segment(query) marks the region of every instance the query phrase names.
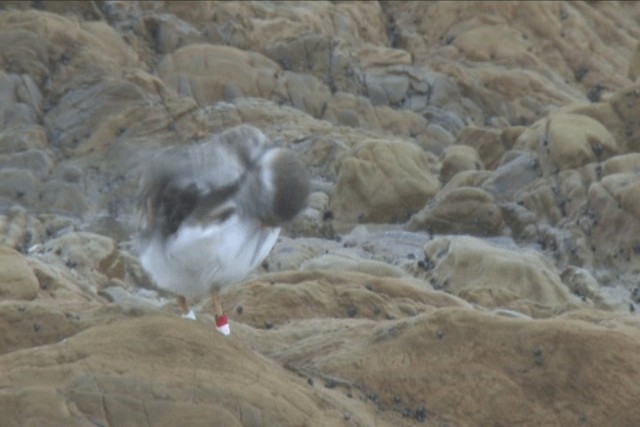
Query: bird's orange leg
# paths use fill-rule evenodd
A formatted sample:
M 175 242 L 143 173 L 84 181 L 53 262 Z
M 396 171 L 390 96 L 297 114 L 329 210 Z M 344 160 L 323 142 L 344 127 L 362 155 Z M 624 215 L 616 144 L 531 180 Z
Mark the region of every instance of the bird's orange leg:
M 177 296 L 177 301 L 181 314 L 185 314 L 188 313 L 189 310 L 187 302 L 185 297 L 181 295 Z
M 182 317 L 187 319 L 196 320 L 196 318 L 195 313 L 191 310 L 189 308 L 185 297 L 181 295 L 180 294 L 177 298 L 178 305 L 180 309 Z

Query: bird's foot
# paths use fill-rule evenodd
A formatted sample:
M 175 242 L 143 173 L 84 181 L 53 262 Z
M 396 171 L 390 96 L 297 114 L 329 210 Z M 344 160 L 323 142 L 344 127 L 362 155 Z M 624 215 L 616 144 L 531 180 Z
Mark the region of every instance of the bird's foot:
M 182 314 L 182 318 L 188 319 L 191 320 L 197 320 L 196 317 L 195 313 L 191 309 L 186 313 Z
M 220 316 L 215 316 L 216 323 L 216 327 L 217 331 L 226 336 L 230 336 L 230 329 L 227 315 L 225 314 L 224 314 Z

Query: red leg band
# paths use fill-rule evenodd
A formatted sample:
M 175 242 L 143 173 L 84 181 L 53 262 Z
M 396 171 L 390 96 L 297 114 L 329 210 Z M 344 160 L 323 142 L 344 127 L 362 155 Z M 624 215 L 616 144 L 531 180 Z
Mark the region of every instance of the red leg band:
M 216 327 L 219 328 L 224 326 L 228 324 L 228 318 L 226 314 L 221 315 L 223 316 L 217 316 L 215 317 L 216 323 Z

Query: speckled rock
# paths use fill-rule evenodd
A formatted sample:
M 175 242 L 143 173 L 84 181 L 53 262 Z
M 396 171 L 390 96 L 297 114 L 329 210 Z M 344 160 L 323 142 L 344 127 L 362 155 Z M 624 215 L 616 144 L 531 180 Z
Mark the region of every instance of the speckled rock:
M 591 238 L 595 253 L 600 265 L 627 265 L 634 269 L 640 268 L 640 176 L 636 173 L 618 173 L 605 176 L 601 182 L 592 184 L 589 189 L 589 207 L 594 216 L 593 225 L 591 229 Z
M 547 176 L 563 170 L 574 169 L 589 163 L 598 162 L 605 160 L 618 152 L 617 144 L 607 129 L 599 122 L 586 116 L 571 114 L 558 114 L 536 123 L 522 133 L 516 143 L 515 148 L 523 148 L 537 152 L 543 174 Z
M 466 95 L 484 107 L 486 117 L 504 117 L 511 125 L 530 124 L 557 107 L 574 101 L 599 100 L 602 91 L 621 88 L 630 83 L 627 73 L 627 59 L 637 42 L 635 35 L 639 34 L 634 21 L 637 12 L 631 4 L 604 15 L 603 9 L 588 3 L 515 3 L 499 6 L 495 3 L 430 3 L 417 2 L 408 4 L 386 4 L 385 9 L 390 16 L 396 40 L 413 55 L 415 64 L 424 64 L 437 71 L 453 76 L 461 86 L 468 88 Z M 438 17 L 431 20 L 415 20 L 416 16 Z M 585 50 L 588 45 L 588 56 L 574 54 Z
M 39 251 L 43 253 L 42 258 L 50 261 L 61 262 L 68 268 L 79 272 L 78 279 L 82 278 L 87 288 L 97 292 L 98 287 L 106 285 L 110 279 L 123 279 L 125 275 L 125 260 L 120 254 L 115 241 L 109 237 L 87 232 L 70 232 L 45 243 Z
M 434 265 L 434 286 L 447 290 L 469 301 L 477 303 L 482 306 L 495 308 L 500 307 L 516 309 L 531 315 L 550 315 L 578 305 L 580 300 L 568 291 L 551 263 L 535 251 L 520 250 L 504 245 L 495 245 L 476 238 L 466 237 L 445 237 L 436 239 L 425 246 L 425 254 Z
M 273 273 L 251 282 L 244 286 L 231 289 L 225 294 L 225 300 L 232 318 L 257 328 L 274 327 L 281 327 L 294 320 L 319 318 L 353 318 L 386 319 L 410 316 L 444 307 L 469 307 L 468 303 L 456 297 L 439 291 L 435 291 L 410 278 L 382 277 L 360 272 L 341 272 L 326 269 L 313 271 Z M 253 310 L 259 305 L 274 308 L 270 310 Z
M 40 220 L 28 214 L 26 210 L 16 205 L 7 210 L 5 215 L 0 215 L 0 244 L 13 248 L 24 253 L 28 252 L 34 245 L 38 245 L 42 240 L 46 232 Z
M 447 234 L 457 234 L 461 233 L 482 236 L 492 236 L 499 235 L 504 224 L 500 207 L 490 195 L 480 188 L 466 187 L 461 187 L 439 193 L 437 197 L 422 210 L 413 216 L 407 227 L 411 230 L 427 230 L 431 232 Z
M 634 380 L 640 373 L 640 343 L 637 316 L 609 315 L 598 317 L 598 311 L 583 310 L 576 317 L 539 321 L 504 316 L 473 310 L 448 307 L 382 323 L 371 320 L 354 321 L 342 326 L 338 320 L 314 319 L 275 329 L 266 339 L 246 331 L 255 347 L 267 349 L 270 356 L 302 372 L 325 373 L 324 382 L 335 378 L 333 385 L 356 398 L 364 399 L 379 411 L 398 413 L 398 421 L 414 426 L 419 421 L 445 425 L 453 419 L 460 425 L 472 425 L 499 422 L 507 425 L 522 423 L 568 425 L 581 423 L 580 419 L 599 424 L 633 425 L 640 413 L 631 390 L 638 390 Z M 273 348 L 269 344 L 269 339 L 296 344 Z M 593 369 L 594 364 L 611 366 L 609 370 Z M 553 399 L 547 394 L 554 389 Z M 584 391 L 576 395 L 576 388 Z

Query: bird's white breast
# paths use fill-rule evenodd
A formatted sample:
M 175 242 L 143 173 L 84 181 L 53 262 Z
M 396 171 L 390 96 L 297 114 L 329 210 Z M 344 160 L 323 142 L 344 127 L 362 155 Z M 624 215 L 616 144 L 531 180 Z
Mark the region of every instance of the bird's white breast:
M 163 240 L 159 237 L 154 237 L 141 248 L 140 259 L 143 266 L 160 288 L 192 298 L 198 298 L 208 295 L 213 288 L 223 288 L 241 280 L 254 269 L 268 254 L 276 242 L 280 229 L 272 227 L 265 227 L 254 219 L 235 216 L 221 224 L 202 226 L 183 223 L 176 233 Z

